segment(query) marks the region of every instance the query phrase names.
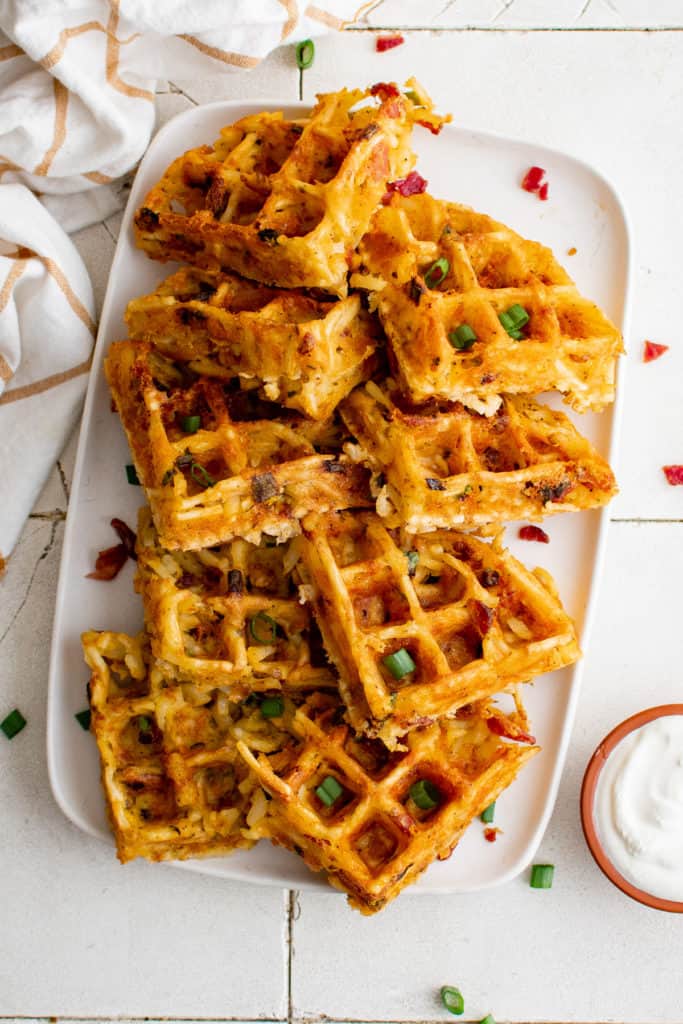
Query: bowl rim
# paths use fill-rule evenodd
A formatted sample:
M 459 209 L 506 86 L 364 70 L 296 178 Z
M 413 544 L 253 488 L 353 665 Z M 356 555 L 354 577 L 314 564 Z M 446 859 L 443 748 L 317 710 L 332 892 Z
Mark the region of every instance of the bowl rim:
M 595 794 L 600 774 L 608 758 L 620 741 L 635 730 L 656 719 L 683 715 L 683 703 L 671 703 L 641 710 L 623 721 L 610 731 L 598 745 L 588 763 L 582 782 L 580 797 L 581 822 L 587 845 L 596 863 L 603 873 L 614 885 L 631 898 L 644 905 L 659 910 L 675 913 L 683 913 L 683 901 L 676 901 L 656 896 L 628 881 L 617 869 L 607 855 L 599 838 L 594 816 Z

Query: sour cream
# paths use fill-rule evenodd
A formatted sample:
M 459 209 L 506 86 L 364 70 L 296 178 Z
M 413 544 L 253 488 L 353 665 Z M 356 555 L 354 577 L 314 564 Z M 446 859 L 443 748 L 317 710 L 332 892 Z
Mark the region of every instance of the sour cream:
M 630 883 L 654 896 L 675 901 L 683 901 L 683 715 L 667 715 L 653 720 L 627 735 L 613 750 L 600 772 L 595 793 L 594 816 L 600 841 L 609 860 Z

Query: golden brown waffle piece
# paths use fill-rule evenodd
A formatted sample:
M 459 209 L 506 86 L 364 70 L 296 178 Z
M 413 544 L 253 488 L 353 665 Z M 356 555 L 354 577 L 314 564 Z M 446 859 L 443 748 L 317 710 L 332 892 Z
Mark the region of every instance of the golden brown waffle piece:
M 239 538 L 207 550 L 166 552 L 161 546 L 148 508 L 142 508 L 138 520 L 136 588 L 143 598 L 146 630 L 150 636 L 152 650 L 168 678 L 188 680 L 221 687 L 233 700 L 243 699 L 253 692 L 296 692 L 336 687 L 336 679 L 327 665 L 319 634 L 310 609 L 300 603 L 291 571 L 298 558 L 295 541 L 276 546 L 263 541 L 258 547 Z
M 409 143 L 413 120 L 433 118 L 429 108 L 417 106 L 393 85 L 377 90 L 347 90 L 321 95 L 308 116 L 289 121 L 282 113 L 254 113 L 223 129 L 217 142 L 188 151 L 170 165 L 160 182 L 150 191 L 135 218 L 136 242 L 152 258 L 232 270 L 246 277 L 287 288 L 316 287 L 340 296 L 346 296 L 348 261 L 389 181 L 404 177 L 415 161 Z
M 239 536 L 257 544 L 264 533 L 283 541 L 300 531 L 299 518 L 310 511 L 368 505 L 367 471 L 339 454 L 340 433 L 332 422 L 312 423 L 257 401 L 251 392 L 232 393 L 218 381 L 198 377 L 157 353 L 146 342 L 114 342 L 105 361 L 105 372 L 128 439 L 139 478 L 146 491 L 162 546 L 168 549 L 194 549 L 208 547 Z
M 296 742 L 271 755 L 251 751 L 248 739 L 239 743 L 239 750 L 272 798 L 265 816 L 253 831 L 299 853 L 311 869 L 327 871 L 329 882 L 348 893 L 350 904 L 366 915 L 378 911 L 418 877 L 434 859 L 448 857 L 473 818 L 491 804 L 512 781 L 521 766 L 539 750 L 530 736 L 521 734 L 516 716 L 509 718 L 487 703 L 472 706 L 460 717 L 410 732 L 403 751 L 389 752 L 380 741 L 357 738 L 341 720 L 335 698 L 314 695 L 298 710 L 288 705 L 282 726 L 291 732 Z M 504 737 L 520 736 L 524 743 L 508 742 Z
M 390 524 L 416 533 L 459 526 L 468 529 L 487 524 L 501 524 L 517 519 L 538 520 L 555 513 L 599 507 L 607 503 L 617 490 L 612 469 L 565 415 L 524 396 L 504 396 L 496 414 L 486 418 L 458 403 L 444 408 L 399 406 L 400 393 L 371 383 L 357 390 L 341 405 L 341 415 L 358 445 L 348 445 L 346 450 L 373 470 L 372 490 L 377 499 L 376 510 Z
M 267 810 L 258 782 L 237 752 L 237 741 L 247 735 L 254 747 L 269 750 L 283 741 L 271 741 L 277 731 L 271 721 L 263 718 L 256 706 L 243 707 L 232 703 L 221 689 L 168 680 L 151 657 L 144 638 L 119 633 L 90 631 L 82 635 L 85 658 L 93 673 L 89 685 L 91 724 L 100 752 L 103 785 L 120 861 L 125 862 L 137 856 L 160 860 L 224 854 L 253 845 L 247 830 Z
M 489 416 L 499 406 L 501 393 L 532 394 L 553 390 L 563 393 L 567 402 L 577 411 L 600 410 L 614 399 L 616 360 L 622 348 L 620 333 L 592 302 L 584 298 L 548 248 L 524 239 L 504 225 L 466 207 L 441 201 L 426 194 L 405 198 L 395 194 L 377 213 L 358 250 L 358 269 L 351 283 L 377 290 L 376 306 L 389 340 L 402 390 L 417 404 L 434 397 L 462 403 Z M 514 338 L 509 334 L 498 318 L 513 307 L 522 307 L 529 319 Z M 455 331 L 468 327 L 476 338 L 458 338 Z
M 355 731 L 378 736 L 391 746 L 410 729 L 453 714 L 462 706 L 488 697 L 541 674 L 573 663 L 580 655 L 574 625 L 558 600 L 551 577 L 544 570 L 529 571 L 503 548 L 499 537 L 492 545 L 455 531 L 438 531 L 422 535 L 390 533 L 374 513 L 339 513 L 305 518 L 300 571 L 305 584 L 301 595 L 312 600 L 325 646 L 340 675 L 339 687 Z
M 262 397 L 297 410 L 315 419 L 326 419 L 355 385 L 368 378 L 374 366 L 373 356 L 381 330 L 375 318 L 363 310 L 358 294 L 336 302 L 320 301 L 296 291 L 284 291 L 247 281 L 235 275 L 185 268 L 163 281 L 152 294 L 135 299 L 128 304 L 126 320 L 131 336 L 148 341 L 171 359 L 187 362 L 192 370 L 206 376 L 228 379 L 239 376 L 243 386 L 259 387 Z

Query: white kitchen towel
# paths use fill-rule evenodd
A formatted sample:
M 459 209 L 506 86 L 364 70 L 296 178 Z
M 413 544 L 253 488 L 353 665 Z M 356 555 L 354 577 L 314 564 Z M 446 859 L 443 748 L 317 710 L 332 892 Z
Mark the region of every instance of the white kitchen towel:
M 0 574 L 48 474 L 74 426 L 84 392 L 95 330 L 93 294 L 88 274 L 73 243 L 28 188 L 20 184 L 0 185 L 0 477 L 4 482 L 0 516 Z
M 95 328 L 91 285 L 79 256 L 55 218 L 70 232 L 108 216 L 120 205 L 113 181 L 132 169 L 148 146 L 155 119 L 154 92 L 157 78 L 181 80 L 251 68 L 283 41 L 296 42 L 356 20 L 372 3 L 359 5 L 358 0 L 322 0 L 324 7 L 295 0 L 0 0 L 0 475 L 9 496 L 0 506 L 0 570 L 80 411 Z M 29 190 L 41 195 L 42 205 Z
M 323 7 L 301 0 L 0 0 L 0 182 L 19 181 L 47 197 L 46 205 L 69 231 L 101 219 L 116 208 L 117 197 L 107 184 L 130 170 L 145 152 L 154 126 L 154 92 L 157 79 L 181 80 L 251 68 L 284 41 L 295 42 L 353 22 L 373 3 L 359 4 L 359 0 L 323 0 Z

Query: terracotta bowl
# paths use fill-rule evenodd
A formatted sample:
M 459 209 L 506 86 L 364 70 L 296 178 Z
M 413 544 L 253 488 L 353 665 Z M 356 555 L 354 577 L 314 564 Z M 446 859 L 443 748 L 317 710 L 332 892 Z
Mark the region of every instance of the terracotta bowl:
M 675 901 L 655 896 L 639 888 L 625 878 L 610 861 L 601 843 L 595 821 L 594 814 L 595 794 L 600 773 L 608 758 L 618 743 L 633 731 L 655 719 L 675 715 L 683 715 L 683 704 L 667 704 L 640 711 L 617 726 L 602 740 L 589 761 L 583 780 L 580 801 L 581 817 L 584 834 L 590 851 L 598 866 L 610 881 L 627 895 L 642 904 L 660 910 L 677 913 L 683 913 L 683 901 Z

